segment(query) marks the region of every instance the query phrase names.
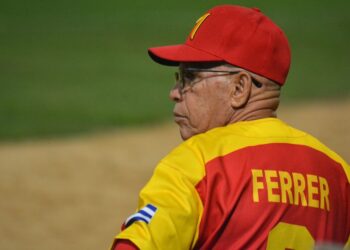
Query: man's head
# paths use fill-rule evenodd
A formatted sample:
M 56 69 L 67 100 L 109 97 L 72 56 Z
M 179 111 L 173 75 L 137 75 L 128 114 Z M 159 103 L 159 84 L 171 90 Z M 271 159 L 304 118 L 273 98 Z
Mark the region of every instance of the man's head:
M 204 132 L 210 129 L 238 121 L 255 119 L 269 116 L 273 116 L 278 105 L 279 89 L 284 83 L 288 73 L 290 62 L 290 51 L 287 39 L 280 28 L 258 10 L 229 5 L 225 5 L 212 8 L 198 20 L 189 35 L 185 44 L 159 47 L 149 49 L 149 54 L 153 60 L 164 65 L 179 66 L 176 85 L 170 92 L 170 97 L 175 103 L 174 113 L 175 121 L 179 124 L 182 138 L 186 139 L 196 134 Z
M 176 84 L 170 92 L 169 98 L 175 102 L 173 113 L 175 121 L 179 126 L 181 135 L 184 140 L 188 139 L 194 135 L 205 132 L 213 128 L 244 120 L 250 120 L 267 117 L 273 117 L 279 104 L 280 86 L 272 81 L 248 71 L 225 63 L 181 63 L 179 67 L 179 71 L 176 75 Z

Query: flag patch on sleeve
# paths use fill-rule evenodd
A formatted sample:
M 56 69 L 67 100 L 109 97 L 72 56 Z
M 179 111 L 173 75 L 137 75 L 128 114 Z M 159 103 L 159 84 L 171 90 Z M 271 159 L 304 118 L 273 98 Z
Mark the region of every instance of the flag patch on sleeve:
M 136 213 L 128 217 L 124 223 L 124 227 L 126 228 L 136 221 L 142 221 L 148 224 L 151 220 L 155 214 L 157 210 L 157 208 L 151 204 L 147 204 L 146 206 L 141 209 Z

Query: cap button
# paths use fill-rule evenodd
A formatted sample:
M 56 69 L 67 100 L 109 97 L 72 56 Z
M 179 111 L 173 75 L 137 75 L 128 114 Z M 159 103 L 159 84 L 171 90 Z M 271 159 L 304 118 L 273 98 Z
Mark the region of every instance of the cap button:
M 251 9 L 257 12 L 261 12 L 261 10 L 259 8 L 255 7 L 254 7 Z

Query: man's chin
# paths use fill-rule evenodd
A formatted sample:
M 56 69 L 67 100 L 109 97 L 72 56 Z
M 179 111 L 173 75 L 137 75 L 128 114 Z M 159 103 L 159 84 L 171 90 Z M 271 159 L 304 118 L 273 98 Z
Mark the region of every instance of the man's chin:
M 184 141 L 190 138 L 190 137 L 187 136 L 182 133 L 181 132 L 180 130 L 180 135 L 183 141 Z
M 188 127 L 181 125 L 179 125 L 180 137 L 181 135 L 182 140 L 184 140 L 184 141 L 190 138 L 196 134 L 192 132 L 194 131 L 191 131 Z

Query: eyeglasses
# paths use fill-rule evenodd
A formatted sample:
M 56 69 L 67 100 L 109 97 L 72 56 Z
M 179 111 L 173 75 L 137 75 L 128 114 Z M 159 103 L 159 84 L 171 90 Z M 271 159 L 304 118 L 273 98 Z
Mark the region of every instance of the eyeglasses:
M 212 70 L 208 69 L 192 68 L 185 68 L 181 73 L 177 72 L 175 72 L 175 82 L 177 86 L 181 89 L 179 90 L 184 91 L 186 87 L 192 87 L 197 83 L 205 79 L 213 77 L 228 75 L 233 75 L 241 72 L 243 71 L 232 71 Z M 204 77 L 200 77 L 196 76 L 195 72 L 207 72 L 218 73 L 222 73 L 224 74 L 219 74 L 211 75 Z M 259 81 L 252 77 L 252 81 L 254 85 L 258 88 L 262 88 L 262 83 L 259 82 Z

